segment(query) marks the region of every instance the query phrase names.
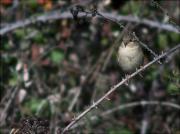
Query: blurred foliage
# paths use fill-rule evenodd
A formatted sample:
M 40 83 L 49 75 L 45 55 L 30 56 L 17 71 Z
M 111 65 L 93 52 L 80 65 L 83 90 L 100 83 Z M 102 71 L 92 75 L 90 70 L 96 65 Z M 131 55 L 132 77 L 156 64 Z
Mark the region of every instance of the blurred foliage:
M 61 62 L 64 58 L 64 56 L 63 52 L 57 50 L 53 50 L 50 54 L 50 61 L 51 59 L 53 63 L 57 64 Z
M 47 101 L 43 99 L 32 97 L 31 99 L 27 99 L 27 100 L 28 101 L 24 102 L 22 112 L 23 110 L 23 114 L 28 115 L 35 115 L 41 117 L 50 117 L 51 113 L 50 105 L 49 105 L 48 101 Z
M 167 47 L 168 41 L 167 35 L 163 34 L 159 34 L 158 37 L 158 42 L 160 49 L 165 49 Z
M 176 69 L 176 70 L 171 71 L 173 72 L 169 71 L 165 72 L 163 76 L 165 81 L 169 81 L 169 83 L 167 83 L 167 90 L 168 94 L 173 95 L 175 95 L 180 94 L 180 74 L 179 70 Z
M 109 129 L 108 134 L 133 134 L 130 130 L 123 128 L 114 128 L 110 130 Z
M 14 30 L 1 37 L 1 58 L 0 62 L 1 64 L 0 75 L 1 79 L 0 88 L 1 88 L 0 95 L 2 103 L 0 108 L 0 112 L 3 111 L 3 107 L 8 103 L 3 100 L 7 100 L 11 97 L 12 88 L 18 86 L 19 89 L 24 89 L 26 94 L 22 101 L 19 101 L 23 94 L 15 98 L 8 112 L 8 116 L 4 127 L 0 132 L 7 131 L 13 120 L 19 121 L 23 117 L 27 115 L 33 116 L 46 117 L 51 120 L 51 126 L 56 127 L 64 127 L 77 115 L 108 91 L 110 87 L 114 85 L 124 77 L 124 73 L 119 67 L 116 60 L 116 55 L 117 49 L 113 51 L 112 56 L 105 69 L 102 71 L 102 67 L 108 58 L 106 57 L 109 53 L 115 41 L 122 32 L 122 29 L 116 24 L 110 21 L 85 17 L 83 18 L 73 19 L 51 20 L 44 22 L 39 22 L 20 28 Z M 132 101 L 153 100 L 171 101 L 179 104 L 180 86 L 180 62 L 179 53 L 171 56 L 167 64 L 163 59 L 163 65 L 155 64 L 150 67 L 142 73 L 143 77 L 138 76 L 133 79 L 128 86 L 121 86 L 117 92 L 113 93 L 109 96 L 110 101 L 104 101 L 92 115 L 101 115 L 104 111 L 113 109 L 121 104 L 125 104 Z M 148 133 L 153 133 L 158 132 L 157 124 L 159 123 L 160 129 L 164 129 L 163 124 L 167 125 L 169 129 L 176 130 L 179 119 L 178 120 L 176 110 L 163 107 L 163 113 L 158 114 L 160 106 L 154 106 L 151 108 L 138 106 L 131 109 L 124 109 L 115 112 L 110 115 L 111 121 L 107 121 L 103 118 L 98 118 L 94 124 L 88 118 L 82 129 L 75 129 L 75 130 L 88 133 L 96 131 L 111 134 L 132 134 L 140 132 L 141 121 L 146 110 L 150 109 L 149 117 L 151 130 L 147 129 Z M 23 20 L 27 18 L 32 18 L 32 21 L 37 16 L 58 10 L 62 12 L 69 10 L 72 5 L 77 5 L 76 1 L 46 0 L 35 0 L 19 1 L 17 7 L 13 0 L 0 0 L 0 14 L 2 27 L 8 23 L 13 23 L 19 20 Z M 101 11 L 116 12 L 120 15 L 130 15 L 160 22 L 164 21 L 165 13 L 149 1 L 123 1 L 111 0 L 108 5 L 105 0 L 97 4 L 97 9 Z M 174 46 L 180 42 L 180 38 L 179 34 L 167 31 L 164 31 L 139 24 L 131 23 L 135 26 L 135 31 L 140 39 L 158 54 Z M 179 18 L 175 11 L 178 7 L 178 1 L 158 1 L 160 5 L 170 13 L 174 17 L 173 21 L 179 25 Z M 150 53 L 144 50 L 145 56 L 144 65 L 154 58 Z M 84 6 L 82 1 L 83 8 L 91 11 L 94 4 L 93 2 Z M 26 69 L 29 76 L 27 80 L 24 80 L 25 74 Z M 72 109 L 70 108 L 76 96 L 77 98 Z M 163 123 L 156 121 L 163 118 Z M 121 24 L 126 26 L 126 21 Z M 132 123 L 134 127 L 132 130 Z M 81 89 L 80 91 L 75 88 Z

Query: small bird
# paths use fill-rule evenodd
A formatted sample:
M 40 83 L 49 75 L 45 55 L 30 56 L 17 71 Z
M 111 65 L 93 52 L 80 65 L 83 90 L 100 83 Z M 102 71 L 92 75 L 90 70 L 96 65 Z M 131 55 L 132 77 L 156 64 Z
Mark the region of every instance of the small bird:
M 121 45 L 119 47 L 117 57 L 118 62 L 123 71 L 127 73 L 132 72 L 134 71 L 142 65 L 144 60 L 144 55 L 141 47 L 138 42 L 134 39 L 133 35 L 127 34 L 123 37 L 123 39 Z

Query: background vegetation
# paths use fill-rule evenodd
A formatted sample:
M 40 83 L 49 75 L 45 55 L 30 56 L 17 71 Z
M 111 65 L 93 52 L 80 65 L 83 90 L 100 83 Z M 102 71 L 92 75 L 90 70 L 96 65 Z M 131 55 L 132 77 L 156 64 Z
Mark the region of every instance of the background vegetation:
M 180 16 L 179 1 L 172 0 L 170 1 L 129 1 L 107 0 L 100 1 L 88 0 L 73 0 L 69 1 L 57 0 L 0 0 L 1 30 L 6 27 L 10 28 L 10 24 L 15 25 L 17 21 L 30 20 L 30 24 L 15 28 L 5 33 L 1 34 L 1 63 L 0 78 L 1 76 L 0 91 L 0 133 L 4 134 L 10 132 L 13 127 L 18 131 L 33 131 L 32 126 L 36 124 L 38 126 L 44 126 L 37 133 L 58 133 L 70 123 L 74 117 L 78 115 L 99 98 L 105 94 L 111 87 L 121 81 L 125 74 L 118 65 L 116 58 L 117 48 L 114 49 L 114 43 L 121 34 L 124 28 L 120 27 L 129 24 L 134 26 L 134 31 L 139 39 L 157 54 L 167 50 L 180 43 L 179 33 L 174 31 L 152 26 L 147 24 L 141 23 L 143 19 L 151 20 L 156 23 L 171 25 L 179 30 Z M 117 91 L 113 93 L 94 110 L 89 113 L 68 133 L 99 134 L 166 134 L 180 134 L 180 118 L 179 114 L 180 96 L 180 60 L 179 51 L 177 51 L 161 61 L 163 64 L 155 64 L 150 67 L 141 74 L 143 76 L 137 76 L 130 80 L 128 86 L 124 85 L 120 87 Z M 135 17 L 139 18 L 140 22 L 125 21 L 120 21 L 121 26 L 105 18 L 99 19 L 95 11 L 107 13 L 111 15 Z M 133 102 L 145 101 L 169 102 L 170 105 L 162 105 L 158 103 L 154 105 L 143 105 L 140 103 L 137 106 L 117 108 Z M 145 56 L 144 65 L 155 58 L 149 51 L 143 49 Z M 47 19 L 47 16 L 52 16 L 58 13 L 57 16 L 67 12 L 67 16 L 54 19 Z M 76 17 L 76 13 L 85 13 L 85 11 L 91 12 L 88 17 Z M 37 17 L 45 15 L 45 21 L 36 21 Z M 171 104 L 176 104 L 176 108 L 171 107 Z M 78 9 L 76 5 L 81 5 Z M 41 120 L 44 124 L 40 124 Z

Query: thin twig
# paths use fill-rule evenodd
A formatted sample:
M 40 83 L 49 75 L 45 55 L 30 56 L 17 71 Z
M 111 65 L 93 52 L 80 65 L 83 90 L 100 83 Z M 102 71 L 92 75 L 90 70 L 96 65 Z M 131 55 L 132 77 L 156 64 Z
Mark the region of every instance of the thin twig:
M 128 30 L 131 25 L 131 23 L 128 23 L 123 29 L 123 31 L 121 33 L 112 45 L 107 55 L 103 64 L 102 71 L 105 71 L 106 68 L 113 54 L 113 53 L 117 48 L 118 47 L 123 36 Z
M 81 93 L 82 89 L 82 87 L 77 87 L 75 88 L 76 92 L 76 95 L 75 93 L 74 97 L 71 102 L 68 108 L 68 112 L 69 110 L 71 112 L 73 109 Z M 72 89 L 71 88 L 71 90 L 72 90 Z
M 0 122 L 2 123 L 0 123 L 2 126 L 5 122 L 5 120 L 8 114 L 8 111 L 10 107 L 14 101 L 14 97 L 15 98 L 18 91 L 18 87 L 15 88 L 10 90 L 13 90 L 11 95 L 7 103 L 6 104 L 5 108 L 3 110 L 0 115 Z
M 178 45 L 169 50 L 164 53 L 163 53 L 147 64 L 139 69 L 138 70 L 127 77 L 111 88 L 107 93 L 94 103 L 88 108 L 73 120 L 70 124 L 65 127 L 62 133 L 65 133 L 67 131 L 77 122 L 89 112 L 96 107 L 105 99 L 113 92 L 119 87 L 125 83 L 130 79 L 137 75 L 138 74 L 143 71 L 151 65 L 156 62 L 160 59 L 165 57 L 176 50 L 180 48 L 180 44 L 178 44 Z
M 153 105 L 157 105 L 170 107 L 175 109 L 180 110 L 180 105 L 170 102 L 160 101 L 138 101 L 136 102 L 132 102 L 124 104 L 122 104 L 118 106 L 104 112 L 99 115 L 101 117 L 107 117 L 108 115 L 113 113 L 119 110 L 130 108 L 138 106 L 142 105 L 141 106 Z M 85 122 L 83 121 L 80 122 L 71 127 L 70 130 L 74 129 L 85 124 Z M 97 115 L 93 115 L 95 116 L 91 116 L 90 119 L 89 117 L 90 121 L 94 121 L 98 119 L 98 116 Z
M 71 13 L 69 12 L 63 12 L 63 13 L 58 10 L 50 13 L 46 13 L 43 15 L 36 17 L 31 17 L 27 19 L 23 20 L 22 20 L 8 24 L 4 27 L 0 29 L 0 35 L 3 35 L 18 28 L 26 27 L 27 26 L 31 24 L 33 24 L 39 22 L 46 22 L 50 20 L 53 21 L 53 20 L 66 19 L 72 19 L 73 17 Z M 131 22 L 148 25 L 148 26 L 161 29 L 164 30 L 171 31 L 176 33 L 180 33 L 180 29 L 170 24 L 166 24 L 159 22 L 146 19 L 141 19 L 136 16 L 127 16 L 112 14 L 113 13 L 97 12 L 101 15 L 94 16 L 96 17 L 105 19 L 108 18 L 108 20 L 117 20 L 117 22 L 123 21 L 127 22 Z M 90 14 L 85 13 L 87 12 L 80 12 L 78 15 L 79 18 L 84 17 L 92 18 L 91 17 L 93 16 Z
M 136 35 L 134 31 L 133 34 L 133 35 L 135 38 L 140 44 L 142 46 L 148 51 L 155 57 L 159 56 L 145 44 L 139 40 L 139 39 Z M 159 64 L 163 64 L 159 61 L 158 62 Z
M 167 9 L 165 9 L 161 6 L 158 4 L 159 3 L 153 0 L 151 0 L 151 4 L 154 5 L 156 5 L 154 6 L 158 8 L 166 15 L 165 18 L 167 16 L 168 17 L 168 21 L 173 24 L 173 25 L 177 27 L 177 29 L 180 29 L 180 27 L 173 21 L 171 20 L 173 19 L 168 13 L 166 10 Z
M 145 118 L 147 117 L 143 118 L 142 122 L 140 123 L 142 123 L 141 128 L 141 133 L 139 134 L 146 134 L 147 129 L 148 127 L 148 123 L 149 123 L 147 118 Z

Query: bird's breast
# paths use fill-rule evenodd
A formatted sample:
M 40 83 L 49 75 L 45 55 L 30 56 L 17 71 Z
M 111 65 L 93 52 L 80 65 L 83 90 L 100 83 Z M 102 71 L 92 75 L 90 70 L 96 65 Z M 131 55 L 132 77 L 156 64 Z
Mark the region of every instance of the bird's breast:
M 142 63 L 143 59 L 143 53 L 141 48 L 139 47 L 141 46 L 131 44 L 126 46 L 122 45 L 120 46 L 118 52 L 118 61 L 121 67 L 124 71 L 129 71 L 134 70 L 139 67 Z

